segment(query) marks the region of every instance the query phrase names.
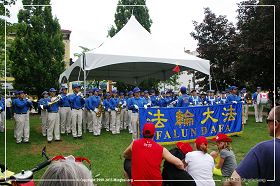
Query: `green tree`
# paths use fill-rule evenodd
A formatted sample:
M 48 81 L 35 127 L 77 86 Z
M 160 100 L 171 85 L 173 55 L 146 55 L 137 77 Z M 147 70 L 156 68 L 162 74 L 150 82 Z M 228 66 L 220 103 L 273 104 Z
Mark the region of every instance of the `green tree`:
M 52 87 L 58 88 L 58 81 L 59 75 L 63 72 L 64 68 L 63 55 L 64 57 L 64 45 L 60 25 L 57 18 L 53 18 L 51 6 L 24 6 L 24 8 L 19 11 L 18 16 L 17 32 L 11 52 L 11 58 L 13 62 L 12 69 L 12 73 L 15 79 L 14 86 L 17 89 L 22 89 L 32 94 L 40 95 L 42 91 Z M 49 5 L 51 0 L 22 0 L 23 4 L 32 5 Z
M 152 23 L 152 21 L 149 15 L 149 11 L 147 7 L 148 6 L 132 6 L 135 5 L 146 5 L 146 1 L 144 0 L 119 0 L 115 15 L 115 25 L 112 25 L 108 32 L 108 36 L 112 37 L 119 31 L 123 28 L 126 23 L 127 23 L 131 16 L 133 14 L 141 25 L 149 32 L 150 32 L 150 28 Z M 130 6 L 121 6 L 123 5 L 132 5 Z
M 10 16 L 10 12 L 8 8 L 9 7 L 14 4 L 15 4 L 15 0 L 3 0 L 5 1 L 0 1 L 0 76 L 1 78 L 4 77 L 5 71 L 5 19 L 3 18 L 9 18 Z M 8 37 L 6 37 L 6 45 L 7 43 L 6 49 L 7 47 L 6 54 L 6 60 L 7 74 L 9 75 L 10 70 L 12 62 L 12 61 L 9 60 L 9 53 L 8 49 L 10 48 L 12 41 L 12 39 Z M 7 20 L 6 25 L 6 35 L 9 36 L 11 32 L 12 34 L 14 31 L 14 25 L 10 23 Z M 6 10 L 6 14 L 5 16 L 5 12 Z
M 238 84 L 238 79 L 235 72 L 234 67 L 237 57 L 237 50 L 235 44 L 236 33 L 234 25 L 227 20 L 225 15 L 216 16 L 209 8 L 205 8 L 204 11 L 205 16 L 203 21 L 204 22 L 200 23 L 193 21 L 194 28 L 195 27 L 193 32 L 191 32 L 191 36 L 196 40 L 198 40 L 198 45 L 197 52 L 199 53 L 199 57 L 210 60 L 210 72 L 213 80 L 212 83 L 212 87 L 216 89 L 221 90 L 225 89 L 229 84 Z M 197 83 L 206 90 L 209 84 L 208 81 L 208 76 L 205 75 L 199 72 L 196 72 L 195 75 L 197 79 L 202 79 Z
M 240 2 L 238 10 L 238 21 L 237 26 L 239 33 L 237 42 L 238 48 L 238 63 L 235 65 L 238 70 L 239 77 L 244 81 L 244 85 L 254 90 L 257 86 L 261 86 L 265 89 L 272 89 L 273 87 L 274 78 L 273 74 L 274 70 L 274 25 L 273 21 L 274 17 L 274 12 L 273 7 L 269 7 L 245 6 L 243 5 L 276 5 L 275 8 L 276 15 L 275 16 L 276 20 L 275 25 L 276 25 L 275 32 L 275 43 L 276 64 L 276 85 L 280 86 L 280 75 L 279 70 L 280 58 L 280 49 L 279 45 L 280 41 L 280 34 L 279 30 L 280 20 L 280 1 L 276 0 L 261 0 L 258 2 L 255 0 Z
M 149 11 L 147 7 L 148 6 L 121 6 L 124 5 L 146 5 L 146 1 L 144 0 L 119 0 L 115 15 L 115 25 L 112 25 L 108 32 L 108 36 L 112 37 L 119 31 L 123 28 L 126 23 L 127 23 L 131 16 L 133 14 L 140 24 L 149 32 L 151 32 L 150 27 L 151 29 L 152 21 L 149 15 Z M 151 79 L 149 79 L 144 81 L 137 85 L 143 89 L 149 89 L 153 88 L 157 89 L 159 81 L 160 80 Z M 130 90 L 134 87 L 133 85 L 129 85 L 124 82 L 118 82 L 117 81 L 116 86 L 120 91 Z

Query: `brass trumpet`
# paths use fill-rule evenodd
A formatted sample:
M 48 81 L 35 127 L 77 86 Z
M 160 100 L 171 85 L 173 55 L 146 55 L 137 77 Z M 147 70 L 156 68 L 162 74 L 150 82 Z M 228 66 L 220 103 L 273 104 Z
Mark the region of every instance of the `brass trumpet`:
M 55 97 L 53 97 L 51 98 L 51 102 L 46 103 L 49 105 L 47 106 L 50 106 L 56 103 L 63 98 L 61 97 L 63 96 L 59 95 Z M 43 111 L 44 108 L 44 105 L 40 105 L 40 107 Z
M 96 113 L 96 117 L 101 117 L 101 114 L 106 112 L 105 111 L 103 104 L 102 106 L 102 100 L 100 100 L 100 102 L 98 106 L 98 112 Z

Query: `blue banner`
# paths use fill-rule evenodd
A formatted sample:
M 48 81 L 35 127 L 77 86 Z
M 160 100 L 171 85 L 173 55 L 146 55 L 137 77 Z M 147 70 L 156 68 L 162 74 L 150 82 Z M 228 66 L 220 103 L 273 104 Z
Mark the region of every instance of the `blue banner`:
M 187 141 L 196 139 L 198 136 L 213 137 L 219 133 L 230 134 L 239 134 L 242 130 L 242 102 L 237 104 L 228 104 L 208 106 L 199 106 L 179 108 L 180 107 L 172 108 L 147 108 L 149 109 L 140 108 L 139 113 L 139 123 L 140 121 L 139 131 L 142 131 L 144 124 L 148 122 L 151 122 L 155 124 L 156 132 L 154 138 L 155 141 L 164 144 L 170 144 L 175 143 L 178 141 Z M 139 132 L 140 138 L 142 138 L 142 132 Z

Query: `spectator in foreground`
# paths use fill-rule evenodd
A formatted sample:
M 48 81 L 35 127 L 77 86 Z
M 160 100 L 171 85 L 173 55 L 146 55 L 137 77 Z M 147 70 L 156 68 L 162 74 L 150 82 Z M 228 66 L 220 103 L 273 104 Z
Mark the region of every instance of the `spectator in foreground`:
M 270 136 L 274 137 L 274 139 L 262 142 L 258 144 L 252 148 L 241 162 L 237 168 L 233 173 L 231 177 L 231 185 L 236 186 L 241 186 L 242 179 L 258 179 L 259 183 L 257 184 L 260 186 L 279 186 L 280 184 L 280 124 L 280 106 L 275 106 L 270 112 L 267 118 L 268 129 Z M 275 143 L 275 148 L 273 147 Z
M 235 155 L 233 151 L 230 147 L 230 144 L 232 141 L 229 137 L 224 134 L 220 133 L 222 134 L 219 134 L 214 138 L 211 140 L 216 142 L 217 146 L 219 152 L 217 152 L 213 151 L 211 154 L 214 159 L 216 159 L 218 155 L 220 157 L 218 162 L 215 167 L 218 169 L 221 169 L 222 175 L 223 177 L 228 178 L 232 175 L 233 171 L 236 169 L 237 165 Z M 222 185 L 225 186 L 230 186 L 230 184 L 228 180 L 224 181 L 223 181 Z
M 185 159 L 186 164 L 186 168 L 185 170 L 193 177 L 195 181 L 197 186 L 215 186 L 215 182 L 214 182 L 213 178 L 214 160 L 212 156 L 211 156 L 207 153 L 208 149 L 208 143 L 207 139 L 203 136 L 199 136 L 195 141 L 197 151 L 193 151 L 186 154 Z
M 126 173 L 131 172 L 132 184 L 138 186 L 138 185 L 143 186 L 162 186 L 162 179 L 160 167 L 161 167 L 162 159 L 164 159 L 173 164 L 178 168 L 182 170 L 184 169 L 184 165 L 182 161 L 174 156 L 165 148 L 153 141 L 153 139 L 155 132 L 155 128 L 154 124 L 150 123 L 146 123 L 143 128 L 142 134 L 144 138 L 133 141 L 124 152 L 123 155 L 125 159 L 131 159 L 131 171 L 125 168 L 129 168 L 129 161 L 126 160 L 124 165 L 125 169 Z M 149 181 L 153 179 L 155 181 Z
M 163 182 L 163 186 L 196 186 L 195 182 L 191 176 L 184 170 L 182 170 L 178 169 L 175 165 L 172 164 L 167 161 L 165 161 L 163 167 L 162 176 L 164 181 L 165 180 L 179 180 L 177 181 L 165 181 Z M 174 148 L 169 151 L 170 153 L 181 160 L 184 160 L 187 153 L 193 151 L 192 147 L 187 143 L 179 142 L 177 142 L 176 145 L 177 147 Z
M 66 159 L 66 160 L 53 161 L 44 174 L 41 179 L 40 186 L 93 186 L 92 178 L 91 173 L 87 167 L 80 162 L 75 162 L 74 160 L 70 160 Z

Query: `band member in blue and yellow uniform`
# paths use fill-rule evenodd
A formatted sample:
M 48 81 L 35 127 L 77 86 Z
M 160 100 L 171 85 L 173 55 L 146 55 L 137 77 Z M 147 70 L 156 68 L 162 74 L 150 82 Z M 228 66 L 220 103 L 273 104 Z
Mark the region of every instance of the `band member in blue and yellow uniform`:
M 221 95 L 218 99 L 218 103 L 221 104 L 225 104 L 227 99 L 226 91 L 222 91 L 221 94 Z
M 119 102 L 119 98 L 117 96 L 117 90 L 112 90 L 112 96 L 110 100 L 111 117 L 111 121 L 110 125 L 111 124 L 110 128 L 112 132 L 112 134 L 119 134 L 120 132 L 120 117 Z
M 76 138 L 82 139 L 82 112 L 84 107 L 85 101 L 83 97 L 83 95 L 80 91 L 80 85 L 76 83 L 73 83 L 72 86 L 73 92 L 74 93 L 69 96 L 69 100 L 71 108 L 71 120 L 72 134 L 74 139 L 78 139 Z
M 105 100 L 104 98 L 103 102 L 105 113 L 105 126 L 104 126 L 107 132 L 110 131 L 110 115 L 111 111 L 110 106 L 110 94 L 108 93 L 105 94 Z
M 61 95 L 60 93 L 61 99 L 61 101 L 59 102 L 60 124 L 60 130 L 61 134 L 67 133 L 68 134 L 72 133 L 71 132 L 71 110 L 70 105 L 69 98 L 67 94 L 68 87 L 64 86 L 61 89 Z
M 167 91 L 166 94 L 165 101 L 166 107 L 173 107 L 175 102 L 173 102 L 172 91 L 171 89 Z
M 144 91 L 144 96 L 143 100 L 144 102 L 144 106 L 145 108 L 150 107 L 151 107 L 152 104 L 151 99 L 147 90 Z
M 129 133 L 132 134 L 132 127 L 131 120 L 133 105 L 132 103 L 133 93 L 134 92 L 130 91 L 128 93 L 128 97 L 126 101 L 127 103 L 127 108 L 128 112 L 127 117 L 127 122 Z
M 134 140 L 137 139 L 137 135 L 139 122 L 139 109 L 140 107 L 144 107 L 144 99 L 140 97 L 140 89 L 137 87 L 136 86 L 133 90 L 134 96 L 135 97 L 131 99 L 131 103 L 130 107 L 132 111 L 131 119 L 132 131 L 132 137 Z
M 39 106 L 41 114 L 41 122 L 42 134 L 44 137 L 47 136 L 47 114 L 48 114 L 47 110 L 42 107 L 47 104 L 48 100 L 48 98 L 49 96 L 47 91 L 44 91 L 42 94 L 43 97 L 39 100 L 39 105 L 41 106 Z
M 197 95 L 197 91 L 195 89 L 191 91 L 191 96 L 189 98 L 190 105 L 194 106 L 201 105 L 203 104 L 202 99 Z
M 47 139 L 48 143 L 51 143 L 54 137 L 55 141 L 61 141 L 60 136 L 60 128 L 59 115 L 58 110 L 59 112 L 59 103 L 61 100 L 61 99 L 60 95 L 56 96 L 56 89 L 52 88 L 49 91 L 50 96 L 47 100 L 47 104 L 44 105 L 43 108 L 46 108 L 48 112 L 47 121 Z
M 32 107 L 32 101 L 26 98 L 24 92 L 25 91 L 19 91 L 17 92 L 18 98 L 13 101 L 13 107 L 15 111 L 15 115 L 14 116 L 16 124 L 15 128 L 15 132 L 16 142 L 18 144 L 22 142 L 22 137 L 24 143 L 29 143 L 30 127 L 29 123 L 27 119 L 27 114 L 28 110 Z
M 151 102 L 152 103 L 151 107 L 153 107 L 157 106 L 157 96 L 155 95 L 155 91 L 154 90 L 150 90 L 150 94 Z
M 240 96 L 237 95 L 238 91 L 238 87 L 234 86 L 231 86 L 230 89 L 230 93 L 227 97 L 226 103 L 231 103 L 235 104 L 239 102 L 241 102 L 241 100 Z
M 167 107 L 167 104 L 165 98 L 166 96 L 165 91 L 161 91 L 160 95 L 157 97 L 157 106 L 160 107 Z
M 126 106 L 127 102 L 126 104 L 126 99 L 124 97 L 124 93 L 122 92 L 120 92 L 119 103 L 121 105 L 120 118 L 120 130 L 126 129 L 126 118 L 125 120 L 126 113 L 125 115 Z
M 217 104 L 217 98 L 215 96 L 215 91 L 213 90 L 208 90 L 208 96 L 207 96 L 205 101 L 205 105 L 213 105 Z
M 189 100 L 189 96 L 187 94 L 187 88 L 184 86 L 183 85 L 180 89 L 180 91 L 182 95 L 178 98 L 177 107 L 188 107 L 190 103 Z
M 101 114 L 98 112 L 101 112 L 102 111 L 98 108 L 100 104 L 104 105 L 103 104 L 102 102 L 101 104 L 101 99 L 99 95 L 99 90 L 98 88 L 94 88 L 93 91 L 93 96 L 91 96 L 90 103 L 92 106 L 93 112 L 90 113 L 92 113 L 93 127 L 93 135 L 95 136 L 99 136 L 101 133 Z M 100 115 L 98 115 L 99 113 Z

